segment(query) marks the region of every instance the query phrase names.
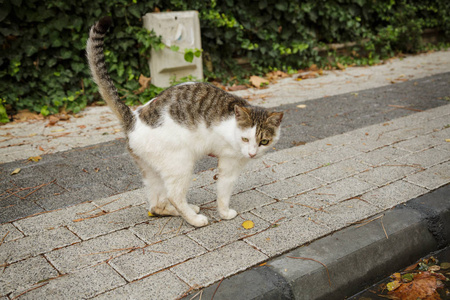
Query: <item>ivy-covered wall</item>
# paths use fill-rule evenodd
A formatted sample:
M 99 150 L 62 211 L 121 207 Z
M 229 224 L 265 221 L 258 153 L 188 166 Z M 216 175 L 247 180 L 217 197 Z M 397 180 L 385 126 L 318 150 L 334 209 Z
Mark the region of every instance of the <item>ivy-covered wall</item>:
M 382 58 L 401 52 L 417 52 L 423 49 L 421 35 L 424 28 L 435 28 L 448 38 L 450 33 L 450 0 L 305 0 L 301 1 L 275 0 L 248 1 L 244 0 L 207 1 L 197 0 L 113 0 L 109 1 L 89 0 L 68 1 L 64 0 L 0 0 L 0 121 L 8 121 L 5 109 L 10 113 L 23 109 L 28 109 L 47 115 L 62 110 L 78 112 L 89 103 L 99 99 L 95 85 L 91 81 L 84 50 L 89 28 L 101 16 L 112 15 L 114 22 L 114 27 L 106 40 L 106 56 L 112 76 L 116 82 L 121 95 L 129 104 L 147 101 L 158 89 L 152 88 L 138 95 L 132 92 L 139 88 L 138 80 L 140 75 L 150 76 L 147 63 L 150 47 L 164 47 L 159 38 L 143 30 L 141 16 L 148 12 L 172 10 L 198 10 L 200 16 L 205 74 L 210 78 L 239 80 L 250 73 L 262 73 L 271 68 L 290 70 L 307 66 L 313 63 L 327 65 L 334 60 L 319 56 L 317 49 L 328 43 L 361 42 L 356 47 L 364 56 L 347 57 L 355 63 L 376 63 Z M 248 59 L 251 68 L 244 69 L 235 62 L 236 57 Z

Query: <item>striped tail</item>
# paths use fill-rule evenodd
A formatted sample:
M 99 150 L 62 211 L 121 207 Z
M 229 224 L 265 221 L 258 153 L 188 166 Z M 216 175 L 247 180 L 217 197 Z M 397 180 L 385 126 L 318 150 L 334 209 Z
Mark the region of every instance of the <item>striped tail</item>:
M 103 51 L 104 43 L 104 36 L 113 23 L 111 17 L 104 17 L 91 27 L 86 49 L 90 69 L 94 80 L 98 86 L 101 96 L 119 119 L 126 132 L 128 132 L 132 129 L 134 122 L 134 117 L 132 112 L 128 106 L 121 102 L 116 88 L 108 73 L 106 65 L 105 58 Z

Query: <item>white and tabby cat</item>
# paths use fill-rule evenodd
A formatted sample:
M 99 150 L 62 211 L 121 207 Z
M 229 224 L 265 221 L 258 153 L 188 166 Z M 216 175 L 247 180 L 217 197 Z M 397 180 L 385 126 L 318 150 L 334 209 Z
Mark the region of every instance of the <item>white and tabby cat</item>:
M 111 24 L 111 18 L 105 17 L 92 26 L 87 44 L 87 55 L 91 72 L 103 98 L 122 123 L 128 142 L 128 149 L 143 173 L 143 179 L 148 190 L 149 211 L 156 215 L 180 215 L 193 226 L 204 226 L 208 224 L 208 220 L 204 215 L 198 214 L 200 207 L 187 204 L 186 195 L 190 184 L 195 162 L 204 155 L 212 154 L 218 158 L 219 177 L 217 184 L 217 192 L 218 212 L 223 219 L 233 219 L 237 212 L 229 207 L 233 186 L 243 168 L 250 159 L 260 156 L 279 139 L 281 121 L 284 113 L 278 112 L 270 112 L 263 108 L 252 106 L 243 99 L 226 92 L 207 83 L 186 83 L 171 87 L 143 106 L 134 111 L 120 101 L 116 88 L 108 74 L 103 51 L 104 37 Z

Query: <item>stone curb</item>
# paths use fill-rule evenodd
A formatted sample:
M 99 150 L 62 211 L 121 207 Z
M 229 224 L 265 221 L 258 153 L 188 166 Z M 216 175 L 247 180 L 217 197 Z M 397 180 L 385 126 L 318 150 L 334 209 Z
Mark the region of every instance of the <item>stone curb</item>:
M 382 214 L 370 218 L 367 222 L 351 226 L 315 241 L 306 246 L 300 247 L 281 256 L 210 286 L 202 290 L 202 298 L 209 299 L 214 295 L 214 300 L 237 299 L 343 299 L 351 296 L 392 273 L 411 264 L 428 253 L 443 248 L 450 243 L 450 184 L 429 193 L 413 199 Z M 199 299 L 196 297 L 191 294 L 182 299 Z M 299 259 L 294 257 L 310 258 L 317 261 Z M 325 269 L 319 262 L 326 264 Z

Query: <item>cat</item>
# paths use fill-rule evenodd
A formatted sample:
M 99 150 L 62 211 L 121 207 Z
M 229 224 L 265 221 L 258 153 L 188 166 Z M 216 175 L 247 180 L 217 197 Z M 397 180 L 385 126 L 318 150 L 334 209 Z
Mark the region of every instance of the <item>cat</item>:
M 259 157 L 276 143 L 280 136 L 280 125 L 284 112 L 271 112 L 263 108 L 251 105 L 245 100 L 207 83 L 184 83 L 170 87 L 142 106 L 133 111 L 121 101 L 113 82 L 108 74 L 103 51 L 105 35 L 112 24 L 111 17 L 105 17 L 91 27 L 86 49 L 90 70 L 102 97 L 121 122 L 127 139 L 128 150 L 141 170 L 144 183 L 149 192 L 147 201 L 149 212 L 155 215 L 168 216 L 181 216 L 191 225 L 198 227 L 208 225 L 208 218 L 200 213 L 199 206 L 187 204 L 186 195 L 190 184 L 195 162 L 205 155 L 211 154 L 218 158 L 219 177 L 217 183 L 217 208 L 222 219 L 233 219 L 237 214 L 236 210 L 228 208 L 234 184 L 248 161 Z

